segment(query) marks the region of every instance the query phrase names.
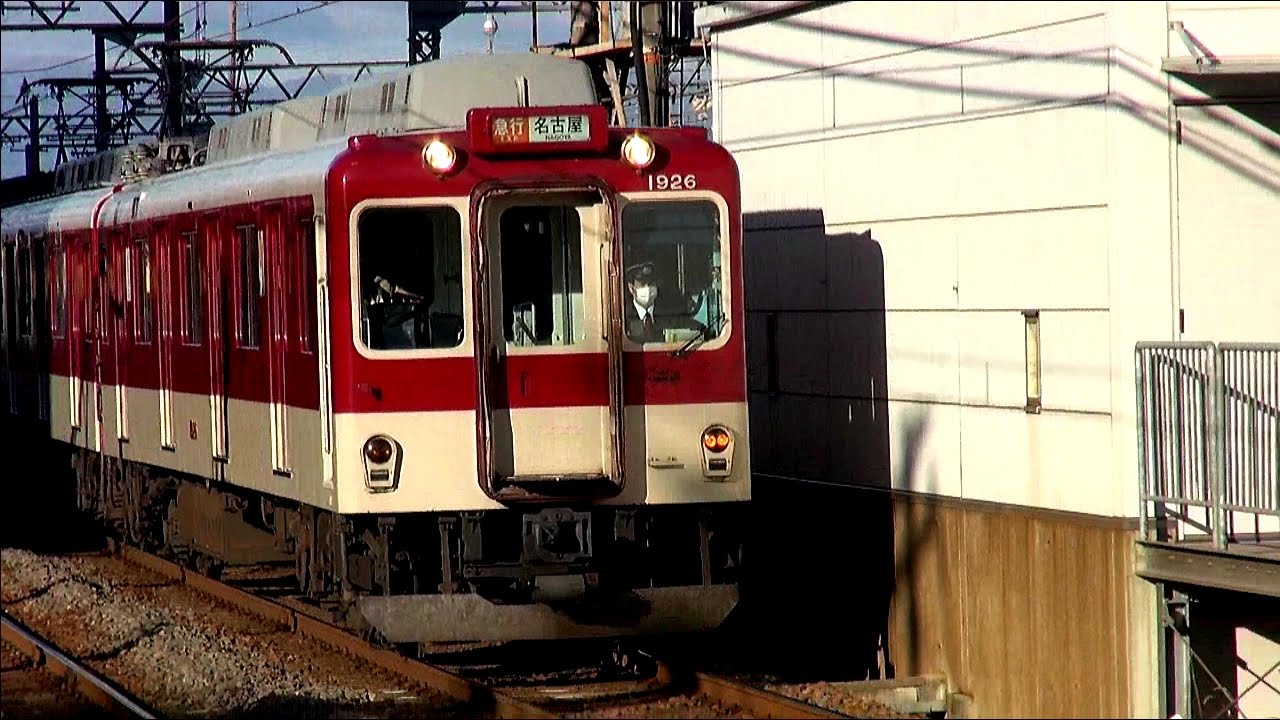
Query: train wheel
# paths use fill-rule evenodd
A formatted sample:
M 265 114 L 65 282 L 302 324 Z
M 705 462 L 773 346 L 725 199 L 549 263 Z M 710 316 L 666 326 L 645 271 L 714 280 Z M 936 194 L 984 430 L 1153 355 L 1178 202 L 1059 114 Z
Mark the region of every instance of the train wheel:
M 224 565 L 209 554 L 204 552 L 197 551 L 194 553 L 194 569 L 201 574 L 212 579 L 216 580 L 220 579 L 223 573 Z
M 343 619 L 347 625 L 353 629 L 364 641 L 379 648 L 386 649 L 393 649 L 395 645 L 386 638 L 378 629 L 374 627 L 357 611 L 353 608 L 348 608 Z
M 295 567 L 295 577 L 300 593 L 305 597 L 313 597 L 317 591 L 315 580 L 315 528 L 313 511 L 305 507 L 300 510 L 295 531 L 294 549 Z
M 300 594 L 307 596 L 311 594 L 313 587 L 311 580 L 311 551 L 309 547 L 302 547 L 300 543 L 295 553 L 295 579 L 297 583 Z

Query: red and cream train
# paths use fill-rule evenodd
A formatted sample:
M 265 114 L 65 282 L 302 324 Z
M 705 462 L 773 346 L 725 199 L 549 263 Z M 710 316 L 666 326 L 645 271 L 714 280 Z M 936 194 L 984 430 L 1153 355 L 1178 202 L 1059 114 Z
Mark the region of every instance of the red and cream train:
M 106 153 L 60 169 L 57 194 L 3 209 L 3 377 L 0 407 L 72 449 L 79 503 L 134 542 L 171 551 L 209 572 L 230 564 L 293 562 L 300 587 L 391 642 L 434 642 L 613 635 L 713 627 L 737 602 L 741 508 L 750 499 L 738 176 L 733 158 L 700 130 L 610 128 L 584 64 L 531 54 L 455 59 L 421 65 L 312 98 L 289 101 L 217 124 L 202 147 L 162 144 L 205 162 L 172 164 L 173 152 L 138 163 L 138 151 Z M 656 330 L 638 320 L 648 304 Z

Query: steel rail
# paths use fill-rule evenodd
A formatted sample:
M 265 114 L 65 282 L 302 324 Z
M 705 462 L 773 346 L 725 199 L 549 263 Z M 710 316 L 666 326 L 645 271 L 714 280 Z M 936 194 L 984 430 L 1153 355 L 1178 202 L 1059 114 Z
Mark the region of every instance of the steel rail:
M 159 716 L 104 676 L 66 654 L 5 611 L 0 611 L 0 638 L 12 645 L 24 655 L 32 659 L 36 667 L 44 666 L 50 671 L 71 680 L 78 692 L 99 705 L 128 717 L 153 719 Z

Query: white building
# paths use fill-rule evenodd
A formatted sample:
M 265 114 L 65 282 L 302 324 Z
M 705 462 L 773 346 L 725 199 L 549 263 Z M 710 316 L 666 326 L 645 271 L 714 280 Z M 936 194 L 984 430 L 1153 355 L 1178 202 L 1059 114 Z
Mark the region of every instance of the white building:
M 945 575 L 963 606 L 936 609 L 920 630 L 891 623 L 890 635 L 928 640 L 923 656 L 898 672 L 945 672 L 984 714 L 1154 716 L 1159 707 L 1157 592 L 1132 567 L 1139 484 L 1134 350 L 1138 341 L 1280 342 L 1280 2 L 729 2 L 699 9 L 698 24 L 710 33 L 715 137 L 735 153 L 743 176 L 755 466 L 772 475 L 892 488 L 899 537 L 913 517 L 908 507 L 945 497 L 941 536 L 900 594 Z M 1280 661 L 1280 628 L 1242 621 L 1234 625 L 1239 656 L 1258 675 Z M 1240 709 L 1249 717 L 1280 712 L 1280 666 L 1263 682 L 1239 670 Z

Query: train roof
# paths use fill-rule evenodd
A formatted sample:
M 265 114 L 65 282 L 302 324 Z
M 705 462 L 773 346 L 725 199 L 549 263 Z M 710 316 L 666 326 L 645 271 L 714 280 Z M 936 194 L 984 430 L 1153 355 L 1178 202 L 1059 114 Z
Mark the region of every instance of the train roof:
M 336 138 L 305 148 L 274 153 L 269 167 L 260 166 L 257 156 L 249 156 L 213 165 L 204 165 L 127 184 L 104 205 L 101 217 L 103 226 L 110 226 L 126 220 L 141 219 L 173 213 L 189 212 L 245 200 L 267 200 L 275 198 L 318 193 L 330 164 L 347 146 L 346 138 Z M 81 229 L 88 226 L 95 203 L 110 192 L 110 188 L 91 188 L 77 192 L 45 198 L 28 203 L 4 208 L 0 218 L 6 235 L 20 229 L 33 233 L 53 231 L 60 227 Z M 253 183 L 254 174 L 270 172 L 270 182 Z
M 39 234 L 57 226 L 61 221 L 71 222 L 74 217 L 76 226 L 82 225 L 91 214 L 95 203 L 104 193 L 99 189 L 49 197 L 19 205 L 9 206 L 0 211 L 0 227 L 6 235 L 19 231 Z
M 212 164 L 273 151 L 296 149 L 332 139 L 367 133 L 391 133 L 464 127 L 468 109 L 476 107 L 531 105 L 585 105 L 598 103 L 589 68 L 579 60 L 534 53 L 466 55 L 419 64 L 391 73 L 370 77 L 319 96 L 293 99 L 227 119 L 210 130 L 207 163 Z
M 596 103 L 595 86 L 587 66 L 579 60 L 534 53 L 464 55 L 425 63 L 370 77 L 336 88 L 327 94 L 284 101 L 215 123 L 207 137 L 173 138 L 113 149 L 64 163 L 55 170 L 55 194 L 66 195 L 89 189 L 107 190 L 116 182 L 133 183 L 146 178 L 273 153 L 325 146 L 328 142 L 366 133 L 385 134 L 464 127 L 468 110 L 474 107 L 511 106 L 583 105 Z

